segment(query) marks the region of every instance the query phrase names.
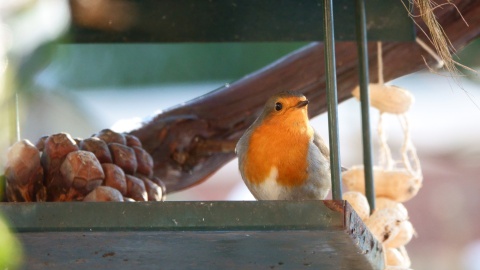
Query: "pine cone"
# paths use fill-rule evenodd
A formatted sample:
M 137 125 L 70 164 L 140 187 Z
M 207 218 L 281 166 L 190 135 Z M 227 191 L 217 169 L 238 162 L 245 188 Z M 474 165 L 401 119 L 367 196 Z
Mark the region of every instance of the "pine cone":
M 32 143 L 27 140 L 23 140 L 16 143 L 9 148 L 7 155 L 7 162 L 5 171 L 6 185 L 6 196 L 8 201 L 18 202 L 35 201 L 46 201 L 46 195 L 43 183 L 44 172 L 40 162 L 40 153 L 36 147 Z
M 63 133 L 58 133 L 50 136 L 46 139 L 41 159 L 42 166 L 45 171 L 45 175 L 44 182 L 47 189 L 47 197 L 48 201 L 63 201 L 70 188 L 70 184 L 61 176 L 60 168 L 67 155 L 71 152 L 77 151 L 78 147 L 76 143 L 69 134 Z
M 10 149 L 8 154 L 5 174 L 6 184 L 7 201 L 144 201 L 148 200 L 155 201 L 165 200 L 165 184 L 153 175 L 153 160 L 149 153 L 143 149 L 140 140 L 133 135 L 117 133 L 109 129 L 105 129 L 86 139 L 74 139 L 68 134 L 62 133 L 41 137 L 35 145 L 25 140 L 15 143 Z
M 145 176 L 143 175 L 137 174 L 136 176 L 144 182 L 147 193 L 148 199 L 150 201 L 163 201 L 164 199 L 164 193 L 162 187 L 158 185 L 154 182 Z
M 97 187 L 101 185 L 105 177 L 102 167 L 98 160 L 93 153 L 81 150 L 79 150 L 68 154 L 60 169 L 62 175 L 64 180 L 70 187 L 65 199 L 66 201 L 77 200 L 82 200 L 89 193 Z
M 146 201 L 148 200 L 148 196 L 144 182 L 140 179 L 136 177 L 130 175 L 126 175 L 127 189 L 127 196 L 137 201 Z
M 92 152 L 96 157 L 100 163 L 112 163 L 112 157 L 107 144 L 106 142 L 96 137 L 93 137 L 82 140 L 79 145 L 81 150 Z
M 83 200 L 83 201 L 88 202 L 96 202 L 115 201 L 124 201 L 121 193 L 117 190 L 111 187 L 107 186 L 99 186 L 96 188 L 87 195 Z

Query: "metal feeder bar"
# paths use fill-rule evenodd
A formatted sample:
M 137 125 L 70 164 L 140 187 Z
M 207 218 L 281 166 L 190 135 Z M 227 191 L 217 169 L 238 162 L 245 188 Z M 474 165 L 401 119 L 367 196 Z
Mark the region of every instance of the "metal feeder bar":
M 338 131 L 337 88 L 336 77 L 335 46 L 333 12 L 332 0 L 324 0 L 324 43 L 325 47 L 324 51 L 325 55 L 326 77 L 326 82 L 327 102 L 328 112 L 329 134 L 330 156 L 331 166 L 332 188 L 332 196 L 334 200 L 342 200 L 342 193 L 340 163 L 340 151 Z
M 367 32 L 366 27 L 366 21 L 365 0 L 356 0 L 356 31 L 359 62 L 359 82 L 360 90 L 361 112 L 362 123 L 363 145 L 363 149 L 365 189 L 367 199 L 369 203 L 371 214 L 375 208 L 375 200 L 373 176 L 372 144 L 370 129 L 370 118 L 369 111 L 370 103 L 368 82 L 369 84 L 368 61 Z

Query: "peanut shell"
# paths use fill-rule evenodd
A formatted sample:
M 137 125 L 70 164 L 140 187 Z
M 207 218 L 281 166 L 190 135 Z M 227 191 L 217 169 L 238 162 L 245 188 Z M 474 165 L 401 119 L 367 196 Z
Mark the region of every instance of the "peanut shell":
M 360 218 L 364 221 L 369 218 L 370 212 L 370 207 L 367 199 L 362 193 L 353 191 L 348 191 L 343 193 L 343 199 L 348 201 L 354 209 Z
M 370 105 L 376 108 L 382 112 L 385 112 L 395 114 L 402 114 L 408 111 L 414 101 L 413 95 L 408 91 L 399 87 L 391 85 L 377 84 L 369 84 L 370 96 Z M 359 85 L 352 91 L 352 95 L 359 100 L 360 98 L 360 94 Z
M 411 174 L 406 170 L 400 169 L 388 170 L 377 167 L 373 167 L 374 173 L 375 195 L 377 197 L 385 197 L 398 202 L 404 202 L 409 200 L 417 194 L 422 185 L 422 180 L 421 176 L 415 176 Z M 365 194 L 365 190 L 363 166 L 355 166 L 342 173 L 343 182 L 349 191 L 357 191 Z

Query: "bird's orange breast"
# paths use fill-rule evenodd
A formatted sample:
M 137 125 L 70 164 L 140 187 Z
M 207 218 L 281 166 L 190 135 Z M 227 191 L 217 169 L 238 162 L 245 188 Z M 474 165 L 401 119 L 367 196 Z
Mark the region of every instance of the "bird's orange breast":
M 259 184 L 266 180 L 270 175 L 273 167 L 277 169 L 278 175 L 276 180 L 278 184 L 285 186 L 300 186 L 308 177 L 308 162 L 307 157 L 309 148 L 309 144 L 313 135 L 313 130 L 308 123 L 308 119 L 305 119 L 306 123 L 301 123 L 302 128 L 298 128 L 299 122 L 290 122 L 286 119 L 280 123 L 276 123 L 275 119 L 265 120 L 264 123 L 253 130 L 250 138 L 243 169 L 247 179 L 254 184 Z

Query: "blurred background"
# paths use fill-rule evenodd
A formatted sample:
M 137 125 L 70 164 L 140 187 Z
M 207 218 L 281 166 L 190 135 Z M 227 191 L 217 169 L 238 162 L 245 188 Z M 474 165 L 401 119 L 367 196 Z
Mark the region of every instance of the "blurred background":
M 74 137 L 87 137 L 103 128 L 111 128 L 117 131 L 131 130 L 161 111 L 209 92 L 238 79 L 301 47 L 307 43 L 124 44 L 72 44 L 63 42 L 71 18 L 67 1 L 3 0 L 0 4 L 0 83 L 5 86 L 0 91 L 0 175 L 4 165 L 6 148 L 19 137 L 34 142 L 42 136 L 60 132 L 70 133 Z M 415 104 L 409 113 L 412 139 L 417 149 L 424 175 L 423 187 L 415 198 L 405 204 L 418 235 L 407 247 L 415 269 L 480 269 L 480 197 L 477 193 L 480 189 L 480 81 L 478 75 L 469 73 L 455 81 L 446 74 L 432 74 L 426 70 L 397 79 L 391 83 L 411 91 L 415 97 Z M 232 161 L 201 185 L 167 196 L 168 200 L 254 200 L 239 176 L 236 159 Z M 359 101 L 351 99 L 339 105 L 340 142 L 342 163 L 347 167 L 362 164 L 362 155 Z M 478 71 L 480 67 L 480 39 L 458 52 L 458 61 Z M 397 117 L 386 117 L 388 139 L 393 151 L 398 152 L 404 139 Z M 326 114 L 313 118 L 313 127 L 328 140 L 328 128 Z M 379 112 L 371 110 L 374 135 Z M 377 150 L 377 136 L 373 138 Z M 96 20 L 94 15 L 86 21 Z

